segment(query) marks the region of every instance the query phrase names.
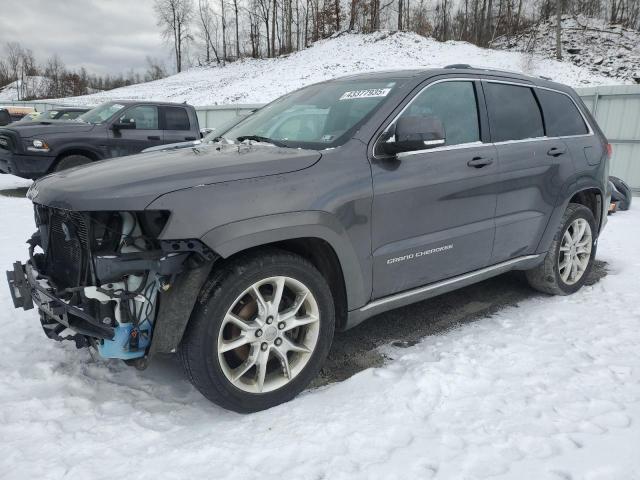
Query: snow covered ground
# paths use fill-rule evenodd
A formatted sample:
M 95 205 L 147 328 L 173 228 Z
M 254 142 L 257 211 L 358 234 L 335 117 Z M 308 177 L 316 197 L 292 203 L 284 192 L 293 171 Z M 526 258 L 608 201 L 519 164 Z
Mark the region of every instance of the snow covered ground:
M 482 319 L 427 338 L 411 348 L 383 347 L 392 360 L 380 368 L 368 369 L 342 382 L 306 392 L 291 402 L 261 413 L 244 416 L 224 411 L 208 403 L 186 382 L 176 361 L 162 358 L 142 373 L 118 363 L 93 359 L 87 351 L 45 339 L 35 313 L 13 310 L 6 286 L 0 284 L 0 478 L 4 480 L 44 479 L 115 479 L 119 478 L 206 479 L 434 479 L 640 480 L 640 249 L 640 206 L 637 201 L 632 210 L 612 216 L 600 242 L 598 256 L 609 264 L 607 277 L 571 297 L 536 297 Z M 0 197 L 0 268 L 26 256 L 24 241 L 33 231 L 32 209 L 27 199 Z M 0 175 L 0 189 L 29 185 L 8 175 Z
M 367 71 L 412 68 L 442 67 L 449 64 L 463 63 L 546 76 L 573 86 L 591 86 L 604 84 L 621 83 L 621 80 L 608 78 L 567 62 L 560 62 L 538 56 L 530 56 L 523 53 L 484 49 L 465 42 L 440 42 L 411 33 L 390 33 L 379 32 L 372 34 L 347 34 L 315 43 L 311 48 L 283 57 L 272 59 L 247 59 L 220 67 L 207 67 L 195 68 L 161 80 L 131 86 L 81 97 L 62 99 L 65 103 L 95 105 L 108 100 L 121 99 L 155 100 L 181 102 L 185 101 L 196 106 L 219 104 L 262 103 L 270 101 L 288 92 L 306 85 L 340 76 Z

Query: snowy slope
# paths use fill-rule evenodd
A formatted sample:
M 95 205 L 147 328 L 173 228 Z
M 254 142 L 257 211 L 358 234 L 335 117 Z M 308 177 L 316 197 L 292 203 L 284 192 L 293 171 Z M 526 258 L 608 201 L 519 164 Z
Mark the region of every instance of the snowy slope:
M 26 97 L 31 98 L 39 98 L 46 95 L 47 90 L 49 86 L 49 79 L 42 76 L 30 76 L 25 78 L 25 80 L 17 80 L 3 87 L 0 87 L 0 102 L 5 101 L 17 101 Z
M 383 367 L 366 370 L 343 382 L 307 392 L 288 404 L 246 417 L 222 410 L 206 402 L 185 380 L 176 361 L 160 360 L 142 373 L 118 363 L 91 359 L 89 352 L 45 339 L 35 312 L 14 311 L 5 285 L 0 285 L 0 321 L 3 331 L 0 347 L 0 476 L 3 480 L 46 479 L 72 479 L 111 480 L 119 478 L 179 479 L 403 479 L 543 479 L 631 480 L 640 478 L 640 275 L 640 249 L 640 206 L 637 201 L 632 210 L 612 216 L 598 247 L 598 256 L 610 264 L 606 278 L 570 297 L 538 297 L 450 331 L 427 338 L 409 349 L 384 348 L 394 358 Z M 0 196 L 0 268 L 26 256 L 25 240 L 33 232 L 32 208 L 27 200 Z M 8 175 L 0 175 L 0 188 L 29 184 Z
M 539 57 L 530 57 L 520 53 L 483 49 L 464 42 L 440 42 L 411 33 L 376 33 L 367 35 L 357 34 L 345 34 L 338 37 L 318 42 L 308 49 L 281 58 L 260 60 L 248 59 L 222 67 L 208 67 L 194 68 L 182 73 L 157 81 L 122 88 L 87 96 L 65 99 L 68 103 L 91 105 L 114 99 L 146 99 L 187 102 L 197 106 L 216 104 L 263 103 L 302 86 L 343 75 L 374 70 L 425 67 L 441 67 L 449 64 L 463 63 L 543 75 L 574 86 L 620 83 L 573 65 Z
M 624 82 L 631 81 L 640 84 L 640 32 L 617 25 L 613 25 L 603 20 L 580 16 L 576 17 L 564 16 L 561 23 L 563 59 L 596 75 L 604 75 L 608 77 L 617 78 Z M 511 38 L 501 37 L 494 42 L 495 47 L 513 51 L 532 51 L 547 58 L 556 58 L 555 21 L 548 21 L 535 26 L 520 36 Z

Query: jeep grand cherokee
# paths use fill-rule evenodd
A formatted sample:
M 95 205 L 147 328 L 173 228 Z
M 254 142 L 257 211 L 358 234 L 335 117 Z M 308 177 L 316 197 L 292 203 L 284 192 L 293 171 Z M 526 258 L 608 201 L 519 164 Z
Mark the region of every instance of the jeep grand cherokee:
M 39 179 L 27 194 L 34 204 L 37 230 L 29 241 L 29 261 L 15 264 L 8 277 L 16 308 L 37 306 L 45 333 L 50 339 L 75 341 L 77 346 L 95 348 L 103 357 L 122 359 L 141 368 L 159 352 L 177 352 L 192 383 L 212 402 L 240 412 L 261 410 L 292 399 L 316 376 L 328 352 L 335 331 L 348 329 L 381 312 L 437 295 L 510 270 L 524 270 L 531 285 L 544 293 L 564 295 L 578 291 L 589 274 L 606 216 L 609 145 L 595 122 L 573 89 L 543 79 L 460 66 L 453 68 L 360 74 L 305 87 L 274 101 L 212 141 L 189 149 L 151 153 L 73 169 Z

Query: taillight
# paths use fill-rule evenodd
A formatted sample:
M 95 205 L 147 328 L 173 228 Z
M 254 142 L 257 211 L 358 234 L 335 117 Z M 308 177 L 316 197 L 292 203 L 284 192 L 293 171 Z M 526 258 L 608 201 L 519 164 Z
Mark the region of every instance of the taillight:
M 609 143 L 608 142 L 606 146 L 608 158 L 611 159 L 612 157 L 613 152 L 613 148 L 611 144 Z

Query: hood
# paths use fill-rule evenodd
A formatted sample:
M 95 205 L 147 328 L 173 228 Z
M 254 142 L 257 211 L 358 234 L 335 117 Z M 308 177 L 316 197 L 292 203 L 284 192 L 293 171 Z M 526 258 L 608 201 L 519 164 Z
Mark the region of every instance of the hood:
M 19 122 L 11 124 L 5 128 L 12 130 L 19 134 L 22 138 L 26 138 L 36 136 L 42 136 L 46 139 L 47 135 L 51 135 L 63 133 L 86 132 L 91 130 L 97 125 L 74 121 L 47 120 L 45 121 L 23 122 Z
M 318 161 L 322 155 L 316 151 L 281 148 L 256 144 L 250 145 L 210 145 L 194 148 L 155 152 L 101 161 L 47 176 L 37 181 L 27 194 L 34 202 L 54 207 L 78 211 L 119 210 L 142 210 L 159 196 L 174 191 L 197 186 L 281 174 L 308 168 Z

